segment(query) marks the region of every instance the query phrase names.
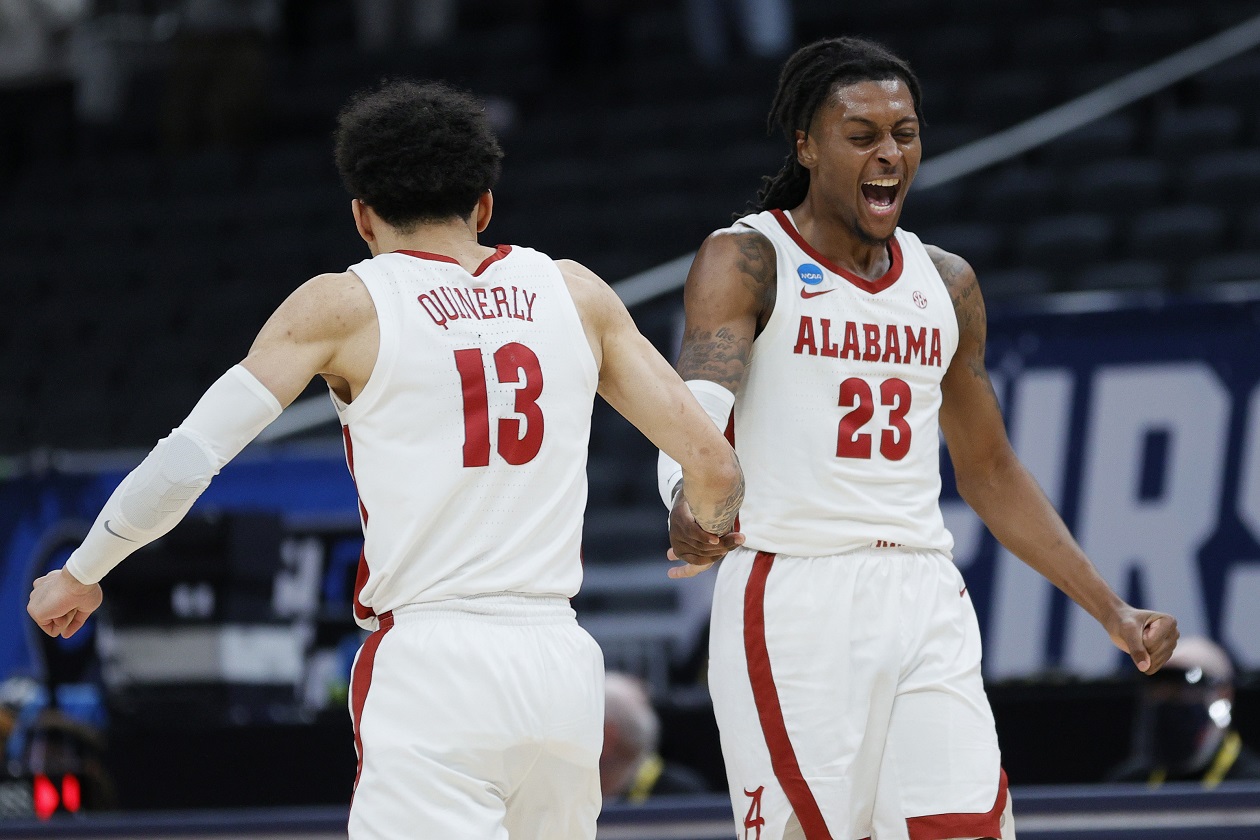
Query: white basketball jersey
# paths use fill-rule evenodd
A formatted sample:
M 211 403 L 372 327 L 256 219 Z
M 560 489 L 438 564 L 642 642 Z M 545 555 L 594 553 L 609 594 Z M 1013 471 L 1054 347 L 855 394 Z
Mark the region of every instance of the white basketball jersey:
M 471 275 L 450 257 L 418 252 L 386 253 L 351 267 L 370 291 L 380 327 L 380 348 L 375 367 L 362 392 L 348 406 L 333 396 L 343 427 L 347 460 L 357 488 L 365 541 L 355 589 L 355 619 L 368 630 L 377 627 L 376 616 L 402 605 L 503 592 L 573 597 L 581 582 L 580 540 L 586 496 L 586 457 L 598 370 L 577 311 L 559 269 L 548 256 L 527 248 L 502 246 Z
M 777 252 L 777 295 L 772 316 L 754 343 L 748 378 L 733 410 L 734 444 L 746 476 L 747 490 L 739 521 L 750 548 L 772 552 L 806 556 L 830 555 L 862 546 L 886 544 L 951 551 L 953 542 L 940 513 L 939 429 L 940 383 L 957 347 L 958 327 L 949 292 L 917 236 L 899 229 L 889 244 L 891 267 L 882 278 L 867 281 L 830 262 L 804 241 L 787 212 L 773 210 L 745 217 L 736 222 L 766 235 Z

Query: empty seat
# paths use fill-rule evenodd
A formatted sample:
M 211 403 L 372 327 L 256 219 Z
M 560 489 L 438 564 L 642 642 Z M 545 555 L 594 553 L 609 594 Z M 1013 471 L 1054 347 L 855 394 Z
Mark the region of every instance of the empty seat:
M 1122 113 L 1098 119 L 1051 141 L 1038 150 L 1039 159 L 1050 164 L 1079 165 L 1087 162 L 1130 155 L 1134 149 L 1136 133 L 1136 122 L 1132 114 Z
M 1199 102 L 1239 106 L 1251 102 L 1260 86 L 1260 56 L 1253 53 L 1223 63 L 1205 70 L 1194 79 Z
M 1004 238 L 1001 228 L 995 223 L 976 222 L 970 223 L 963 222 L 933 226 L 919 232 L 922 241 L 939 247 L 956 254 L 969 262 L 978 273 L 994 266 L 1000 261 Z
M 1119 158 L 1090 164 L 1075 171 L 1068 180 L 1067 190 L 1071 209 L 1090 212 L 1105 209 L 1119 209 L 1127 211 L 1138 211 L 1155 206 L 1164 200 L 1166 188 L 1166 167 L 1158 160 L 1142 158 Z
M 1129 256 L 1140 259 L 1153 259 L 1171 263 L 1179 263 L 1217 250 L 1224 238 L 1226 227 L 1225 214 L 1215 207 L 1200 205 L 1186 205 L 1149 210 L 1136 217 L 1131 223 L 1128 240 Z
M 983 272 L 977 276 L 986 301 L 1013 301 L 1050 292 L 1053 288 L 1052 276 L 1048 272 L 1033 268 L 1013 268 Z
M 991 128 L 1004 128 L 1026 119 L 1046 109 L 1050 103 L 1050 78 L 1043 73 L 1013 71 L 977 77 L 963 95 L 963 113 L 968 120 L 981 123 Z
M 1026 220 L 1047 214 L 1058 208 L 1062 178 L 1050 169 L 1031 169 L 1024 167 L 1011 167 L 994 174 L 982 173 L 971 180 L 979 196 L 979 204 L 985 214 L 995 219 Z
M 1179 161 L 1189 157 L 1229 149 L 1242 134 L 1243 120 L 1237 108 L 1221 105 L 1214 105 L 1162 113 L 1157 117 L 1151 138 L 1152 150 L 1156 155 L 1171 161 Z
M 1163 263 L 1151 260 L 1126 260 L 1109 263 L 1100 263 L 1089 266 L 1074 274 L 1071 283 L 1072 288 L 1076 290 L 1162 290 L 1167 288 L 1171 277 L 1171 270 Z
M 1260 191 L 1260 148 L 1219 152 L 1199 157 L 1191 161 L 1184 178 L 1182 192 L 1187 201 L 1234 208 L 1252 204 Z
M 1085 264 L 1105 258 L 1113 241 L 1114 225 L 1111 219 L 1100 214 L 1082 213 L 1047 218 L 1034 221 L 1024 226 L 1017 239 L 1017 261 L 1022 266 L 1040 267 L 1050 270 L 1074 270 Z
M 1019 66 L 1040 69 L 1073 66 L 1084 63 L 1097 54 L 1101 41 L 1101 33 L 1089 16 L 1076 14 L 1044 19 L 1030 18 L 1019 23 L 1010 34 L 1011 56 Z
M 1260 250 L 1251 250 L 1204 258 L 1197 261 L 1191 266 L 1186 275 L 1186 287 L 1193 289 L 1207 288 L 1217 284 L 1242 281 L 1251 282 L 1260 282 Z
M 1141 8 L 1133 13 L 1121 13 L 1110 16 L 1105 51 L 1110 58 L 1143 61 L 1154 61 L 1192 44 L 1201 34 L 1199 22 L 1202 16 L 1200 9 L 1188 7 Z

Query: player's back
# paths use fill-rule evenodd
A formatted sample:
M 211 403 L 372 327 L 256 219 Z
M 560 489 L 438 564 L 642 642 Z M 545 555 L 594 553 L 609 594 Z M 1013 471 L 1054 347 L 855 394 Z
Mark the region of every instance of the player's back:
M 586 462 L 592 404 L 598 381 L 597 366 L 563 277 L 550 257 L 527 248 L 502 246 L 471 275 L 450 257 L 418 252 L 386 253 L 351 267 L 371 292 L 380 328 L 380 348 L 375 368 L 363 390 L 348 407 L 334 396 L 343 427 L 348 464 L 357 486 L 366 542 L 355 589 L 355 617 L 367 628 L 375 625 L 373 616 L 406 604 L 501 592 L 573 596 L 581 582 L 580 541 L 586 494 Z

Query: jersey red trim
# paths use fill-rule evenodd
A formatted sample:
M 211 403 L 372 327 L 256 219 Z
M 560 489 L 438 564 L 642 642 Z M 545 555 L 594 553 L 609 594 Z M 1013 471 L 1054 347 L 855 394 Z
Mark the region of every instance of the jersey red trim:
M 498 245 L 494 253 L 489 256 L 472 272 L 472 276 L 479 276 L 493 263 L 507 256 L 511 251 L 512 245 Z M 403 249 L 395 252 L 417 258 L 443 262 L 460 265 L 459 261 L 451 256 L 429 252 Z
M 997 796 L 993 808 L 986 813 L 959 813 L 932 815 L 906 818 L 910 840 L 947 840 L 960 837 L 987 837 L 1000 838 L 1002 834 L 1001 819 L 1006 807 L 1008 792 L 1008 782 L 1004 769 L 999 768 L 1000 772 Z
M 384 636 L 394 625 L 392 611 L 387 611 L 379 617 L 379 629 L 368 636 L 361 649 L 353 670 L 351 689 L 351 704 L 354 741 L 357 758 L 357 766 L 354 784 L 356 792 L 363 766 L 363 748 L 361 736 L 361 723 L 363 711 L 371 681 L 376 653 Z
M 819 807 L 804 777 L 788 734 L 772 672 L 765 635 L 764 599 L 766 583 L 775 555 L 758 551 L 745 591 L 744 608 L 744 639 L 749 677 L 762 729 L 770 755 L 773 771 L 795 812 L 807 840 L 833 840 Z
M 360 555 L 352 597 L 352 603 L 355 616 L 361 620 L 367 620 L 375 614 L 360 602 L 359 597 L 369 578 L 370 570 L 365 556 L 366 544 Z M 368 521 L 368 513 L 362 499 L 358 495 L 354 467 L 353 443 L 348 425 L 343 425 L 342 430 L 348 468 L 356 488 L 356 494 L 363 528 L 366 538 L 366 529 Z
M 770 211 L 792 240 L 813 259 L 817 260 L 823 267 L 843 278 L 856 287 L 871 294 L 876 294 L 890 287 L 900 278 L 904 263 L 902 252 L 898 241 L 895 236 L 888 241 L 888 248 L 890 259 L 890 267 L 886 273 L 875 280 L 865 279 L 835 264 L 816 250 L 800 233 L 784 211 L 776 208 Z

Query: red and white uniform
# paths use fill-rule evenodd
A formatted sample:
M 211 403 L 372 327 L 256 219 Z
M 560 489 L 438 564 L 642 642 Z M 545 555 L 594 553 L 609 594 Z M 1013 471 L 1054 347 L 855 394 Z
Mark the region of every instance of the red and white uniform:
M 958 346 L 958 328 L 949 291 L 917 236 L 899 229 L 889 243 L 890 269 L 880 279 L 865 280 L 831 263 L 801 238 L 788 213 L 776 210 L 745 217 L 736 223 L 766 235 L 777 253 L 777 295 L 773 313 L 754 345 L 747 380 L 734 405 L 731 426 L 747 485 L 739 526 L 747 541 L 721 563 L 712 620 L 710 680 L 740 839 L 775 840 L 783 836 L 822 840 L 996 836 L 1005 799 L 994 725 L 980 677 L 980 638 L 974 611 L 950 554 L 953 543 L 940 515 L 939 428 L 941 382 Z
M 552 259 L 531 249 L 502 246 L 471 275 L 450 257 L 411 251 L 380 255 L 350 268 L 366 285 L 376 310 L 380 339 L 376 366 L 363 390 L 348 406 L 333 396 L 343 427 L 347 459 L 358 490 L 365 541 L 355 589 L 355 618 L 372 632 L 355 662 L 350 697 L 360 764 L 350 821 L 351 837 L 498 837 L 506 827 L 513 837 L 592 838 L 600 801 L 597 768 L 602 739 L 602 656 L 567 604 L 581 583 L 580 538 L 586 494 L 585 465 L 598 368 L 564 279 Z

